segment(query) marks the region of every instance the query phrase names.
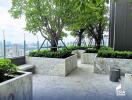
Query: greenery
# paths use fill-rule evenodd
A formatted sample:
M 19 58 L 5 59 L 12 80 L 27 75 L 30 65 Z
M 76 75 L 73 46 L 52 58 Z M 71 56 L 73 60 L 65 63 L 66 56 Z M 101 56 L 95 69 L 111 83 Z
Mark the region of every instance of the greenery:
M 67 35 L 63 30 L 63 29 L 67 29 L 73 31 L 78 31 L 77 34 L 73 34 L 79 37 L 78 46 L 81 46 L 81 41 L 84 37 L 83 33 L 86 33 L 83 31 L 85 31 L 92 36 L 95 40 L 97 49 L 101 48 L 100 47 L 101 41 L 103 37 L 103 34 L 105 30 L 108 23 L 108 19 L 107 16 L 105 16 L 107 13 L 106 0 L 12 0 L 12 6 L 10 10 L 9 11 L 14 18 L 20 18 L 21 16 L 25 16 L 26 21 L 26 25 L 25 29 L 30 32 L 34 34 L 39 33 L 41 33 L 42 36 L 50 42 L 52 49 L 51 47 L 51 51 L 57 51 L 58 41 Z
M 114 50 L 110 47 L 106 46 L 102 46 L 99 50 Z
M 64 25 L 66 25 L 65 20 L 66 19 L 68 19 L 70 14 L 69 13 L 70 9 L 67 4 L 66 2 L 59 2 L 62 0 L 12 0 L 12 7 L 9 11 L 11 15 L 15 18 L 20 18 L 21 16 L 25 16 L 26 21 L 26 25 L 25 29 L 30 32 L 34 34 L 40 33 L 43 37 L 49 41 L 51 45 L 51 47 L 55 47 L 50 49 L 53 51 L 57 51 L 58 40 L 67 35 L 66 34 L 63 30 L 64 29 Z
M 85 53 L 98 53 L 98 50 L 95 48 L 90 48 L 86 49 Z
M 35 51 L 33 51 L 29 53 L 29 56 L 34 57 L 43 57 L 56 58 L 66 58 L 70 56 L 71 56 L 71 50 L 67 50 L 64 49 L 60 50 L 59 50 L 55 52 L 47 50 Z
M 95 46 L 92 46 L 88 48 L 84 51 L 87 53 L 98 53 L 98 49 L 97 50 Z M 101 48 L 99 50 L 112 50 L 112 48 L 105 46 L 101 46 Z
M 77 46 L 82 46 L 82 43 L 86 36 L 87 36 L 85 32 L 84 33 L 85 29 L 81 29 L 79 30 L 73 30 L 75 31 L 71 32 L 71 35 L 77 38 Z
M 17 69 L 15 65 L 11 63 L 11 60 L 7 59 L 0 59 L 0 82 L 4 81 L 5 79 L 6 81 L 6 77 L 10 75 L 11 75 L 17 71 Z
M 98 57 L 111 58 L 119 58 L 128 59 L 132 59 L 132 52 L 130 51 L 115 51 L 111 48 L 110 47 L 106 48 L 101 48 L 98 52 Z
M 87 48 L 91 48 L 95 46 L 68 46 L 68 48 L 67 46 L 68 50 L 73 50 L 71 51 L 76 50 L 86 50 Z
M 74 32 L 73 36 L 74 35 L 77 36 L 79 38 L 79 42 L 81 45 L 81 40 L 85 34 L 83 33 L 87 33 L 88 35 L 86 36 L 90 36 L 95 40 L 96 44 L 96 48 L 99 49 L 100 47 L 101 41 L 103 38 L 104 30 L 105 32 L 108 26 L 108 17 L 106 15 L 108 11 L 106 6 L 106 2 L 107 4 L 108 0 L 88 0 L 90 1 L 86 0 L 76 0 L 76 3 L 75 0 L 70 0 L 71 4 L 73 4 L 71 8 L 73 10 L 71 10 L 73 14 L 73 16 L 72 16 L 68 19 L 67 20 L 69 24 L 68 25 L 68 29 L 74 30 L 78 30 L 78 34 Z

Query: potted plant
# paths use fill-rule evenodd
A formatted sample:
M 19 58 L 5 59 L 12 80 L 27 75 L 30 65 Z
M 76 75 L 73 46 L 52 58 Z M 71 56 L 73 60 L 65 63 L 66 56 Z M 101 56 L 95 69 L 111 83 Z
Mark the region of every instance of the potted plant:
M 7 59 L 0 59 L 0 100 L 32 100 L 32 78 L 31 73 L 27 72 L 18 72 L 17 68 L 13 63 L 12 65 L 11 60 Z
M 98 50 L 97 49 L 93 47 L 94 48 L 89 48 L 85 50 L 85 51 L 81 56 L 81 63 L 84 64 L 94 64 L 94 61 L 97 55 Z
M 71 50 L 61 49 L 63 50 L 59 50 L 55 52 L 53 52 L 49 50 L 42 50 L 38 52 L 39 51 L 36 51 L 30 52 L 29 56 L 26 57 L 26 62 L 27 64 L 31 64 L 35 66 L 35 73 L 40 74 L 46 75 L 50 75 L 65 76 L 72 72 L 73 70 L 77 68 L 77 55 L 75 55 L 71 54 Z
M 116 51 L 116 50 L 114 51 L 113 49 L 108 47 L 109 48 L 103 49 L 101 48 L 98 52 L 98 54 L 95 60 L 94 71 L 95 73 L 104 74 L 109 74 L 110 72 L 111 67 L 113 69 L 120 69 L 121 73 L 121 75 L 124 75 L 126 73 L 132 73 L 132 52 L 130 51 Z

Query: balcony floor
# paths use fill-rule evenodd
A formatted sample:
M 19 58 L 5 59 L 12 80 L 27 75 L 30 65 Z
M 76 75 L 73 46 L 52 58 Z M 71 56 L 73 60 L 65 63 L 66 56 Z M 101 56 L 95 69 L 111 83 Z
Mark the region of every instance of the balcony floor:
M 101 75 L 95 74 L 91 71 L 93 71 L 93 66 L 91 65 L 85 65 L 79 64 L 79 65 L 78 69 L 72 72 L 73 73 L 66 77 L 51 76 L 35 75 L 33 77 L 33 100 L 131 100 L 124 96 L 125 97 L 117 97 L 116 94 L 116 87 L 120 84 L 109 81 L 109 76 L 107 75 Z

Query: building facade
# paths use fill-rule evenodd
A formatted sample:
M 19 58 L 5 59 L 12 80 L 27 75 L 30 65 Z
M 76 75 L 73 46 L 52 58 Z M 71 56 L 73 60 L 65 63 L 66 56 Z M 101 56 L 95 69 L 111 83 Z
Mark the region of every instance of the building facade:
M 131 0 L 117 0 L 117 2 L 112 2 L 111 0 L 110 13 L 110 25 L 109 40 L 109 45 L 115 49 L 116 50 L 125 50 L 132 51 L 132 5 Z

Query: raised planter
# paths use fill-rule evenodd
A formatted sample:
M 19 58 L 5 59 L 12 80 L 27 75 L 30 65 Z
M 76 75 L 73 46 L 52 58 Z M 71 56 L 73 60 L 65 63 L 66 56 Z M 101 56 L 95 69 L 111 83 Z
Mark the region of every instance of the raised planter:
M 26 61 L 28 65 L 29 64 L 35 65 L 35 73 L 37 74 L 50 75 L 65 76 L 72 72 L 73 70 L 77 68 L 77 55 L 73 55 L 64 59 L 57 58 L 53 58 L 37 57 L 26 57 Z
M 113 69 L 120 69 L 121 73 L 121 75 L 124 75 L 126 73 L 131 73 L 132 75 L 132 59 L 124 59 L 110 58 L 106 58 L 96 57 L 94 65 L 94 72 L 100 74 L 109 74 L 110 72 L 111 67 Z
M 128 100 L 132 100 L 132 74 L 130 74 L 126 73 L 124 79 L 122 81 L 122 87 L 123 89 L 126 93 L 125 92 L 126 96 L 130 99 Z
M 81 63 L 84 64 L 94 64 L 95 59 L 97 55 L 97 53 L 83 53 L 81 56 Z
M 8 80 L 4 82 L 0 83 L 0 100 L 32 100 L 32 76 L 30 72 L 23 72 L 23 74 L 21 75 L 19 75 L 14 78 Z
M 77 56 L 77 58 L 81 58 L 81 55 L 86 51 L 84 50 L 74 50 L 73 49 L 72 54 L 76 54 Z

